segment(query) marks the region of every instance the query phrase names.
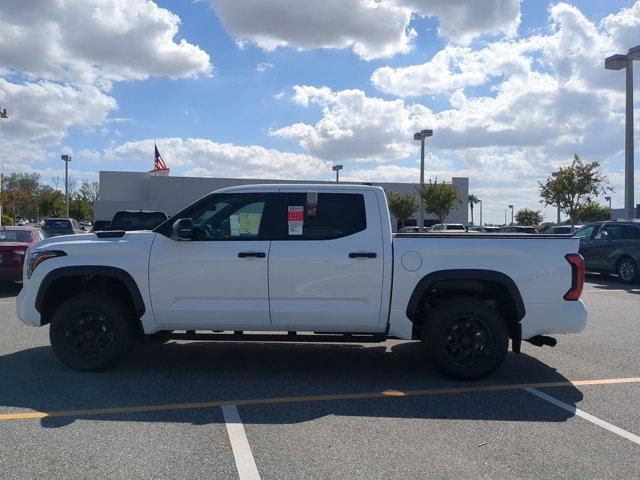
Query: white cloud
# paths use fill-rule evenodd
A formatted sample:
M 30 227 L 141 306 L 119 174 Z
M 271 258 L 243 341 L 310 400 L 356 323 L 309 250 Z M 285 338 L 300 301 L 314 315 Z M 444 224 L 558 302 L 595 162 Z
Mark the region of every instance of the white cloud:
M 80 87 L 68 84 L 62 85 L 46 81 L 42 81 L 35 83 L 27 82 L 20 84 L 12 83 L 0 78 L 0 104 L 9 108 L 9 118 L 3 121 L 3 127 L 10 139 L 33 142 L 42 145 L 57 144 L 67 135 L 68 129 L 74 126 L 90 127 L 103 123 L 110 112 L 117 108 L 116 99 L 106 95 L 94 86 L 84 86 Z
M 418 14 L 429 17 L 437 17 L 439 21 L 438 33 L 450 40 L 461 43 L 467 43 L 474 38 L 484 34 L 501 34 L 514 35 L 520 22 L 520 0 L 406 0 L 398 0 L 401 4 L 410 7 Z
M 1 2 L 0 7 L 2 22 L 2 33 L 0 37 L 0 63 L 7 69 L 38 78 L 53 80 L 69 80 L 80 83 L 106 82 L 133 79 L 145 79 L 150 76 L 187 77 L 208 73 L 211 68 L 209 54 L 183 39 L 175 41 L 180 21 L 178 16 L 148 0 L 32 0 Z
M 208 139 L 198 138 L 164 138 L 156 140 L 161 154 L 172 171 L 189 176 L 233 177 L 278 179 L 285 178 L 316 178 L 330 171 L 330 164 L 324 161 L 309 155 L 286 152 L 254 145 L 246 146 L 218 143 Z M 115 161 L 127 161 L 129 165 L 137 163 L 143 168 L 150 166 L 150 160 L 153 149 L 154 140 L 149 139 L 139 141 L 129 142 L 116 146 L 105 151 L 105 158 Z
M 262 63 L 258 63 L 256 67 L 256 71 L 259 73 L 261 73 L 265 72 L 265 71 L 273 68 L 275 66 L 271 63 L 267 62 L 260 62 Z
M 287 126 L 270 132 L 273 136 L 297 140 L 300 146 L 315 156 L 328 160 L 377 161 L 384 161 L 406 157 L 416 147 L 408 140 L 416 128 L 433 123 L 433 116 L 428 108 L 417 104 L 406 105 L 403 100 L 387 100 L 369 97 L 361 90 L 346 90 L 335 92 L 327 88 L 319 88 L 307 86 L 295 86 L 292 101 L 299 105 L 306 107 L 316 105 L 321 107 L 323 116 L 315 125 L 299 123 Z
M 408 28 L 412 10 L 397 5 L 393 0 L 351 0 L 347 6 L 343 0 L 326 0 L 319 2 L 306 2 L 295 0 L 210 0 L 217 15 L 221 20 L 227 31 L 243 45 L 250 41 L 268 52 L 283 46 L 291 46 L 301 50 L 307 50 L 323 48 L 352 48 L 355 53 L 364 59 L 382 58 L 409 51 L 414 32 Z

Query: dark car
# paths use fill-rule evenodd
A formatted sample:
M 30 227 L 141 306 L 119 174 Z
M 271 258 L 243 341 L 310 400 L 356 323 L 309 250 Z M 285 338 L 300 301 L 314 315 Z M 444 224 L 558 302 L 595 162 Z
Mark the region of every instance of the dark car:
M 168 219 L 166 213 L 159 211 L 129 210 L 117 211 L 110 223 L 109 230 L 122 230 L 126 231 L 139 230 L 152 230 Z
M 103 231 L 109 230 L 110 225 L 111 221 L 107 220 L 96 220 L 93 224 L 90 232 Z
M 556 225 L 547 229 L 544 233 L 547 234 L 573 234 L 577 232 L 583 226 L 577 225 L 579 226 L 563 225 Z
M 607 221 L 593 223 L 586 225 L 576 232 L 575 236 L 580 239 L 580 253 L 584 257 L 586 270 L 605 274 L 616 274 L 622 282 L 629 284 L 638 280 L 638 265 L 640 265 L 640 223 L 629 221 Z
M 0 227 L 0 281 L 5 282 L 13 282 L 22 280 L 23 272 L 23 267 L 26 250 L 32 245 L 44 239 L 44 235 L 40 229 L 33 227 L 19 227 Z
M 61 235 L 65 235 L 83 233 L 83 231 L 77 221 L 71 218 L 52 218 L 45 221 L 44 228 L 43 227 L 44 233 L 47 238 Z

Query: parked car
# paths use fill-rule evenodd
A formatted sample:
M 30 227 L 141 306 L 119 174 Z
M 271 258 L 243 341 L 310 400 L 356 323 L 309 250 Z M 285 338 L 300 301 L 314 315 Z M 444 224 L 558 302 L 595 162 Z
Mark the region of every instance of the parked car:
M 572 225 L 556 225 L 549 228 L 542 233 L 547 234 L 573 234 L 583 226 L 579 225 L 570 226 Z
M 500 227 L 500 233 L 523 233 L 534 234 L 538 233 L 534 226 L 509 225 L 504 226 Z
M 129 210 L 117 211 L 110 223 L 109 230 L 116 230 L 132 231 L 136 230 L 152 230 L 168 219 L 167 214 L 161 211 Z
M 584 257 L 586 270 L 605 274 L 616 274 L 622 282 L 629 284 L 637 281 L 639 277 L 640 253 L 640 223 L 631 221 L 606 221 L 587 224 L 575 233 L 575 237 L 580 238 L 580 253 Z
M 455 232 L 466 231 L 466 227 L 462 224 L 456 223 L 447 223 L 443 224 L 436 224 L 431 227 L 431 232 L 444 232 L 442 231 L 451 232 Z
M 54 353 L 68 367 L 82 371 L 103 369 L 115 364 L 133 347 L 135 335 L 167 332 L 170 338 L 190 338 L 190 334 L 170 332 L 198 330 L 197 339 L 241 337 L 245 341 L 265 339 L 245 331 L 290 332 L 284 335 L 272 334 L 269 339 L 327 341 L 385 342 L 388 338 L 421 340 L 434 365 L 447 376 L 462 379 L 479 379 L 496 370 L 504 361 L 511 338 L 513 351 L 518 352 L 523 338 L 535 345 L 556 345 L 549 334 L 578 333 L 586 326 L 587 312 L 580 298 L 585 275 L 576 237 L 547 236 L 393 235 L 384 190 L 371 186 L 330 184 L 324 185 L 282 184 L 231 187 L 218 190 L 189 206 L 152 231 L 112 231 L 48 239 L 29 250 L 27 278 L 17 300 L 18 317 L 32 327 L 50 324 L 50 338 Z M 205 333 L 201 331 L 234 331 L 230 333 Z
M 91 222 L 87 220 L 83 220 L 79 222 L 80 227 L 81 225 L 82 230 L 86 231 L 90 230 L 92 226 L 92 222 Z
M 18 218 L 15 223 L 16 223 L 16 226 L 26 226 L 29 224 L 29 220 L 24 218 Z
M 62 235 L 66 235 L 82 233 L 83 231 L 77 221 L 77 220 L 70 218 L 52 218 L 46 220 L 43 228 L 46 238 Z
M 492 226 L 472 226 L 474 227 L 469 227 L 468 230 L 470 232 L 491 233 L 496 233 L 500 232 L 500 227 Z
M 33 227 L 21 227 L 17 226 L 7 227 L 0 227 L 0 281 L 5 282 L 10 282 L 21 281 L 23 274 L 23 263 L 26 252 L 29 247 L 46 238 L 40 229 Z
M 105 231 L 109 230 L 109 228 L 111 221 L 109 220 L 96 220 L 93 224 L 91 228 L 91 232 L 101 231 Z
M 419 228 L 419 226 L 406 226 L 408 227 L 404 227 L 401 231 L 401 233 L 420 233 Z M 423 232 L 425 232 L 429 231 L 429 227 L 424 227 L 423 230 Z

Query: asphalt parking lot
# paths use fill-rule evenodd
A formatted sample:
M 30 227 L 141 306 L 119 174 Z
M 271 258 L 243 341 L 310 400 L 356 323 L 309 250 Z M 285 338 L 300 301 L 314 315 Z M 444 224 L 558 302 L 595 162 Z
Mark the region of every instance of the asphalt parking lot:
M 330 344 L 175 342 L 141 345 L 117 371 L 78 374 L 65 368 L 55 359 L 48 344 L 48 328 L 30 328 L 18 322 L 15 312 L 16 287 L 0 288 L 0 479 L 48 478 L 212 478 L 216 479 L 385 478 L 635 478 L 640 468 L 640 285 L 629 287 L 598 275 L 589 277 L 583 297 L 589 310 L 589 327 L 579 336 L 558 337 L 557 348 L 524 346 L 522 355 L 509 354 L 505 364 L 492 378 L 474 383 L 447 381 L 431 369 L 418 343 L 390 341 L 383 344 Z

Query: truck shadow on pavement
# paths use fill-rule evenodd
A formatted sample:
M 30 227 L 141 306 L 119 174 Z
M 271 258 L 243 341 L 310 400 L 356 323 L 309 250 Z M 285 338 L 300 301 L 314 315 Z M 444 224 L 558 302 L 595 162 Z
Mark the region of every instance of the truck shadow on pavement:
M 446 379 L 433 371 L 419 342 L 390 342 L 374 345 L 213 342 L 196 342 L 140 345 L 116 370 L 98 373 L 78 373 L 65 368 L 54 356 L 50 347 L 30 348 L 0 357 L 0 413 L 30 410 L 47 412 L 217 401 L 263 398 L 379 392 L 387 390 L 415 390 L 568 381 L 554 369 L 527 354 L 509 354 L 502 368 L 489 378 L 478 382 L 459 382 Z M 566 421 L 573 414 L 549 405 L 517 387 L 508 391 L 438 395 L 257 405 L 242 408 L 241 413 L 245 422 L 269 424 L 304 422 L 328 415 L 348 415 L 382 417 L 554 422 Z M 78 419 L 128 421 L 209 423 L 221 421 L 221 416 L 208 413 L 206 409 L 155 412 L 84 415 L 80 412 L 62 417 L 46 417 L 40 420 L 42 426 L 52 428 L 65 426 Z M 564 401 L 573 404 L 582 400 L 582 393 L 573 386 L 561 387 Z

